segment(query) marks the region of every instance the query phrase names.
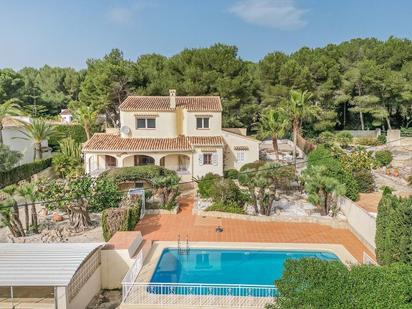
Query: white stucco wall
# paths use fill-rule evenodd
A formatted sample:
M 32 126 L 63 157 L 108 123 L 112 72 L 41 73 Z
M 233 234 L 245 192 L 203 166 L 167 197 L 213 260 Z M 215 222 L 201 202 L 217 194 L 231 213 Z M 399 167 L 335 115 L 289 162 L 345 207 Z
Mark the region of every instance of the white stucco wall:
M 101 250 L 101 289 L 114 289 L 121 288 L 121 283 L 124 277 L 134 261 L 134 259 L 130 258 L 129 253 L 127 249 L 120 249 L 116 250 Z
M 186 112 L 184 119 L 185 123 L 184 128 L 185 126 L 185 134 L 189 136 L 214 136 L 221 135 L 222 129 L 221 131 L 222 118 L 220 112 Z M 206 117 L 211 116 L 209 119 L 209 129 L 196 129 L 196 116 L 202 116 L 202 115 Z
M 233 133 L 229 133 L 225 131 L 222 131 L 222 136 L 224 137 L 226 144 L 225 150 L 225 154 L 224 169 L 240 169 L 244 164 L 253 162 L 259 160 L 259 146 L 260 142 L 249 137 L 238 135 Z M 237 155 L 238 151 L 244 153 L 244 162 L 237 162 Z M 237 146 L 247 146 L 250 150 L 236 150 L 233 148 Z
M 19 163 L 19 165 L 33 162 L 34 154 L 34 144 L 32 140 L 20 139 L 22 138 L 26 138 L 26 136 L 18 131 L 23 129 L 20 127 L 11 126 L 3 128 L 3 141 L 5 145 L 9 146 L 10 149 L 21 152 L 23 156 Z M 51 156 L 51 152 L 50 151 L 46 152 L 43 152 L 43 159 L 47 158 Z M 48 145 L 47 141 L 42 141 L 42 147 L 47 147 Z
M 131 135 L 124 135 L 122 132 L 122 137 L 158 137 L 156 138 L 165 137 L 177 137 L 176 120 L 176 112 L 148 112 L 144 113 L 132 112 L 128 112 L 120 111 L 120 122 L 121 126 L 125 126 L 129 127 L 131 131 Z M 136 129 L 136 115 L 149 115 L 147 114 L 157 115 L 156 120 L 156 129 Z
M 358 237 L 367 247 L 373 251 L 376 247 L 375 241 L 376 231 L 376 218 L 370 214 L 365 210 L 357 205 L 349 199 L 345 197 L 338 197 L 338 205 L 347 219 L 350 226 L 352 230 Z
M 67 306 L 68 309 L 74 309 L 85 308 L 90 302 L 95 295 L 100 292 L 101 286 L 101 271 L 102 266 L 99 266 L 93 274 L 87 281 L 77 294 Z
M 185 109 L 181 111 L 178 111 L 179 115 L 175 112 L 159 112 L 147 113 L 128 112 L 120 111 L 120 120 L 121 126 L 125 126 L 129 127 L 131 131 L 131 135 L 124 135 L 122 132 L 122 137 L 175 137 L 181 134 L 189 136 L 193 135 L 196 136 L 207 136 L 220 135 L 221 131 L 222 117 L 220 112 L 189 112 Z M 136 115 L 147 115 L 149 114 L 157 115 L 156 120 L 156 129 L 136 129 Z M 209 129 L 196 129 L 196 116 L 204 116 L 209 118 Z M 178 125 L 177 121 L 181 122 Z
M 223 148 L 213 148 L 217 151 L 213 152 L 206 151 L 206 153 L 210 153 L 218 155 L 217 156 L 216 161 L 216 165 L 213 164 L 209 165 L 200 165 L 199 156 L 203 155 L 202 148 L 196 148 L 194 153 L 193 154 L 193 176 L 197 178 L 200 178 L 208 173 L 212 173 L 220 175 L 223 175 Z M 212 149 L 212 147 L 203 147 L 205 148 Z

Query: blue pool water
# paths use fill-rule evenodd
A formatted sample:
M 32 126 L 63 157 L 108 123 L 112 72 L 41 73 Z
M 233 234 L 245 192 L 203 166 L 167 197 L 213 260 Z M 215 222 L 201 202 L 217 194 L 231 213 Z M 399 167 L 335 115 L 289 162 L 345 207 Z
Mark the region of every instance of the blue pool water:
M 282 276 L 285 259 L 297 259 L 310 257 L 325 260 L 338 260 L 337 256 L 331 253 L 325 252 L 291 251 L 237 250 L 222 249 L 217 250 L 213 249 L 191 249 L 187 254 L 179 255 L 177 249 L 170 249 L 168 248 L 163 251 L 151 280 L 152 283 L 185 283 L 208 284 L 231 284 L 254 285 L 273 285 L 274 281 L 278 279 Z

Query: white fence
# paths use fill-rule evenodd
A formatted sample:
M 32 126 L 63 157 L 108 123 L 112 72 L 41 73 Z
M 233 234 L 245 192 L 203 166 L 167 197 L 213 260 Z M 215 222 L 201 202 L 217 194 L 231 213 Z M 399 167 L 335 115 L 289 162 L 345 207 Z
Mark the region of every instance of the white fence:
M 127 273 L 126 274 L 122 282 L 122 291 L 123 303 L 125 300 L 128 296 L 130 292 L 130 290 L 135 281 L 143 266 L 143 251 L 141 250 L 138 254 L 135 261 L 134 262 Z
M 123 282 L 123 291 L 127 291 L 127 295 L 123 299 L 124 304 L 135 304 L 151 306 L 161 305 L 191 306 L 196 307 L 200 306 L 207 307 L 255 307 L 262 308 L 268 303 L 273 303 L 276 295 L 276 289 L 274 286 L 258 285 L 231 285 L 209 284 L 150 283 L 127 283 Z
M 376 218 L 370 214 L 365 210 L 354 203 L 350 200 L 344 197 L 339 197 L 338 204 L 346 217 L 349 225 L 354 233 L 356 233 L 367 246 L 373 251 L 376 247 L 375 243 L 376 227 Z

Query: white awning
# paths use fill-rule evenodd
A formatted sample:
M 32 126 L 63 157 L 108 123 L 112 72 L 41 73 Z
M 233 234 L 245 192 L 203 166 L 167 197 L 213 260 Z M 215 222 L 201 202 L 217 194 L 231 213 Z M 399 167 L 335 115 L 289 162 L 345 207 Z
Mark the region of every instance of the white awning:
M 0 286 L 67 286 L 81 264 L 86 260 L 88 256 L 98 248 L 104 245 L 100 243 L 36 243 L 26 244 L 2 243 L 0 246 Z

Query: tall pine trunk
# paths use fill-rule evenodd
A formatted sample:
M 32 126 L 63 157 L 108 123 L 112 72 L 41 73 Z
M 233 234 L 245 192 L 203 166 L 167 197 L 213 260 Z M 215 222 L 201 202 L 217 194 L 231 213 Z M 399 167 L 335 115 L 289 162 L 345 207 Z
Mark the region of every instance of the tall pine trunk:
M 365 129 L 364 124 L 363 113 L 364 112 L 360 112 L 359 115 L 360 115 L 361 129 L 363 132 Z

